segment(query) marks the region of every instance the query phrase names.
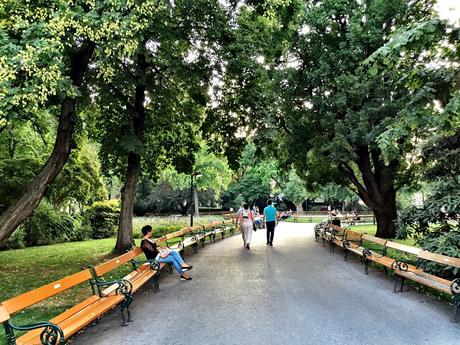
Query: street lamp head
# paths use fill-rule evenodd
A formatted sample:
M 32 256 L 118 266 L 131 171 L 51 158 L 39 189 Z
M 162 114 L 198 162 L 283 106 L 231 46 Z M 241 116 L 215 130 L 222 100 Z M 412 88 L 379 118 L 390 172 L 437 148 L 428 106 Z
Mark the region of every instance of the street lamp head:
M 202 173 L 200 172 L 194 172 L 192 175 L 192 176 L 197 177 L 203 176 L 202 175 Z

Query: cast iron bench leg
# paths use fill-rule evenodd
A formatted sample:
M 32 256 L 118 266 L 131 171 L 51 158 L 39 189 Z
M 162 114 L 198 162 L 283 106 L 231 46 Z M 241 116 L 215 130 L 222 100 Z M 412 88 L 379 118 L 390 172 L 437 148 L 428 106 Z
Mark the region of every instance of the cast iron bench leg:
M 159 271 L 154 275 L 153 279 L 154 293 L 158 292 L 160 291 L 159 284 L 160 271 Z
M 452 321 L 456 323 L 459 322 L 458 317 L 460 306 L 460 296 L 453 296 L 452 299 L 453 307 L 454 317 Z
M 402 293 L 403 291 L 404 283 L 405 279 L 404 277 L 400 277 L 395 274 L 395 281 L 394 290 L 395 294 L 397 291 L 398 293 L 397 288 L 399 281 L 400 283 L 399 293 Z

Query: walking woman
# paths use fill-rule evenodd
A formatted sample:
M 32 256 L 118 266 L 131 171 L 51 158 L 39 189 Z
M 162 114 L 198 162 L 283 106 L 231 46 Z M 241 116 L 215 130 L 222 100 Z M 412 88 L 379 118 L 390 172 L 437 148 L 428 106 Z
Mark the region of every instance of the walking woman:
M 250 244 L 252 236 L 253 226 L 253 215 L 249 208 L 249 206 L 246 202 L 243 206 L 243 209 L 239 216 L 238 222 L 240 226 L 240 229 L 243 235 L 244 245 L 249 251 L 250 247 Z

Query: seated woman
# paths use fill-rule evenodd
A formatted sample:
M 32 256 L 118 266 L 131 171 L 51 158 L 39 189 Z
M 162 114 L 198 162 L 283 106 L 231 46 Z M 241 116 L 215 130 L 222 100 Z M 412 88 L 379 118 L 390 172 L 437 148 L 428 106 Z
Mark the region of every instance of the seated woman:
M 154 259 L 160 263 L 171 263 L 175 268 L 180 275 L 180 280 L 192 280 L 192 278 L 188 275 L 187 271 L 191 270 L 193 266 L 186 264 L 183 260 L 178 252 L 170 249 L 166 247 L 162 247 L 158 246 L 156 242 L 152 240 L 153 231 L 151 225 L 145 225 L 141 230 L 144 237 L 141 242 L 140 246 L 146 256 L 147 259 L 150 260 Z

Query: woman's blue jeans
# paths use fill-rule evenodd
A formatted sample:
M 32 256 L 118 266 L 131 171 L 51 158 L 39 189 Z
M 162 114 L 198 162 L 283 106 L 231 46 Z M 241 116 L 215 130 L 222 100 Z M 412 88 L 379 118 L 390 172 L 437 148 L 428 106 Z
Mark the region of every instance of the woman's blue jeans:
M 158 255 L 157 254 L 156 260 L 160 263 L 171 263 L 175 268 L 179 274 L 182 274 L 182 264 L 185 262 L 177 251 L 171 250 L 170 254 L 167 257 L 163 258 Z

